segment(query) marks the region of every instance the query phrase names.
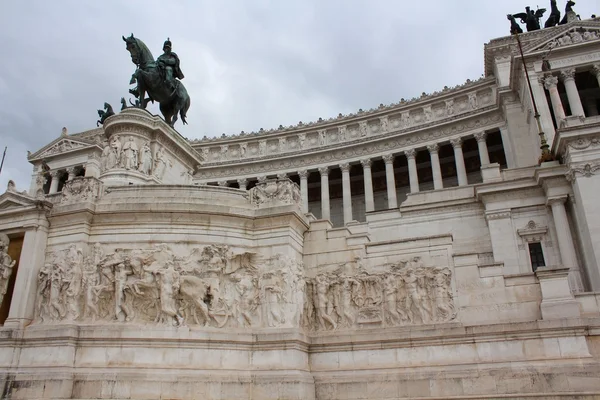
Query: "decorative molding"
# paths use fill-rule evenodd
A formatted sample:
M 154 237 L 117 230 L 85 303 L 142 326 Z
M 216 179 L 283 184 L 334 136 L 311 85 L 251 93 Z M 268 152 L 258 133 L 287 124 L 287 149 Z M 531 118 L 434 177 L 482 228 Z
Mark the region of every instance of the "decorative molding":
M 486 211 L 485 214 L 486 220 L 490 221 L 491 220 L 495 220 L 511 218 L 511 211 L 509 210 L 499 210 L 495 211 Z
M 261 158 L 248 159 L 246 164 L 240 164 L 238 160 L 233 165 L 233 161 L 205 164 L 199 173 L 199 177 L 203 179 L 212 179 L 222 177 L 231 177 L 261 173 L 286 169 L 292 170 L 301 167 L 312 167 L 327 162 L 335 164 L 345 160 L 356 159 L 366 155 L 378 156 L 382 152 L 394 149 L 400 149 L 417 145 L 425 145 L 433 140 L 438 140 L 451 135 L 455 136 L 463 132 L 470 134 L 475 129 L 488 127 L 502 122 L 503 118 L 497 111 L 484 117 L 467 120 L 456 126 L 448 125 L 435 130 L 411 134 L 401 134 L 396 130 L 380 136 L 372 136 L 350 141 L 340 148 L 333 147 L 338 145 L 311 147 L 312 154 L 300 151 L 288 152 L 285 159 L 276 154 L 267 155 Z M 318 141 L 316 133 L 313 140 Z
M 560 71 L 560 74 L 564 82 L 574 79 L 576 71 L 575 68 L 568 68 Z
M 600 147 L 600 137 L 581 137 L 567 142 L 567 146 L 577 150 L 584 150 L 590 147 Z
M 393 164 L 395 157 L 393 154 L 386 154 L 382 156 L 383 160 L 385 164 Z
M 543 242 L 548 230 L 547 226 L 542 226 L 538 225 L 535 221 L 531 220 L 527 224 L 524 228 L 516 230 L 518 234 L 526 243 Z
M 427 150 L 431 153 L 437 153 L 439 150 L 439 145 L 436 143 L 434 144 L 427 145 Z
M 544 48 L 551 50 L 560 47 L 568 46 L 595 40 L 597 40 L 600 38 L 599 31 L 594 29 L 584 29 L 577 27 L 555 38 L 555 39 L 547 43 Z
M 339 164 L 339 167 L 343 173 L 348 173 L 350 171 L 350 167 L 351 168 L 349 163 L 341 163 L 343 164 Z
M 477 142 L 481 142 L 486 140 L 487 134 L 486 132 L 477 132 L 479 133 L 475 133 L 474 136 Z
M 550 90 L 551 88 L 555 88 L 558 84 L 559 78 L 550 74 L 548 74 L 541 78 L 544 85 L 545 89 Z
M 462 148 L 462 138 L 453 138 L 455 139 L 450 139 L 450 142 L 453 148 Z
M 414 149 L 409 149 L 404 151 L 404 153 L 407 159 L 414 159 L 416 155 L 417 152 L 416 149 L 412 148 Z
M 595 163 L 590 163 L 574 165 L 570 165 L 568 171 L 565 175 L 568 181 L 571 182 L 576 180 L 578 176 L 590 177 L 596 174 L 600 171 L 600 162 L 593 162 Z

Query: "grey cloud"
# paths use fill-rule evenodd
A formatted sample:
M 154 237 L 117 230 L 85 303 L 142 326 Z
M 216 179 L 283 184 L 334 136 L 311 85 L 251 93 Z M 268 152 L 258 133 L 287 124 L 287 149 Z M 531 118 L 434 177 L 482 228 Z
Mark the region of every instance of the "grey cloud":
M 63 125 L 73 132 L 94 128 L 97 117 L 96 110 L 107 100 L 117 109 L 120 97 L 127 95 L 129 78 L 134 69 L 120 36 L 132 33 L 144 40 L 156 57 L 160 54 L 163 41 L 169 36 L 181 59 L 185 85 L 193 98 L 188 117 L 190 125 L 177 127 L 184 136 L 192 138 L 255 130 L 330 117 L 393 102 L 464 82 L 467 78 L 476 79 L 483 73 L 483 44 L 493 38 L 507 35 L 509 26 L 504 15 L 522 11 L 527 3 L 520 0 L 487 1 L 467 0 L 458 3 L 439 0 L 408 2 L 393 0 L 295 0 L 157 1 L 121 1 L 85 2 L 77 0 L 54 2 L 32 0 L 4 3 L 0 23 L 0 35 L 6 57 L 0 65 L 0 146 L 9 145 L 9 157 L 0 178 L 0 191 L 11 175 L 21 191 L 29 186 L 31 167 L 26 161 L 24 150 L 35 151 L 58 136 Z M 575 8 L 585 19 L 594 12 L 591 5 L 581 3 Z

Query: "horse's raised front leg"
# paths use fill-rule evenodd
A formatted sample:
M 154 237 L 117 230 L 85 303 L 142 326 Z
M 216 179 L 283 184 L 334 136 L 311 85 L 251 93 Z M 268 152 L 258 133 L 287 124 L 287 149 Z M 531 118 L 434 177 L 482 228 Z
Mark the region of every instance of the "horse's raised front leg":
M 147 103 L 145 100 L 145 96 L 146 92 L 144 88 L 143 90 L 138 83 L 138 91 L 139 95 L 138 100 L 139 98 L 139 104 L 138 106 L 143 109 L 145 109 L 147 104 Z

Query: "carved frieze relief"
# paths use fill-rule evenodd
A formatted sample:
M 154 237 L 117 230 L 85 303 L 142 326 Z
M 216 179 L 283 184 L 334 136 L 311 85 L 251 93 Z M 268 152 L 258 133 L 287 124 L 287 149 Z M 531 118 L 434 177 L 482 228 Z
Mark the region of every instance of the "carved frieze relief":
M 600 173 L 600 162 L 593 162 L 589 163 L 571 164 L 570 163 L 568 172 L 565 175 L 568 181 L 573 181 L 580 177 L 584 177 L 588 178 L 592 176 Z
M 465 117 L 476 111 L 483 111 L 495 102 L 492 88 L 488 87 L 451 99 L 446 99 L 438 107 L 433 104 L 429 104 L 399 113 L 396 115 L 392 114 L 378 117 L 378 123 L 368 119 L 344 125 L 335 126 L 335 133 L 330 129 L 318 129 L 313 132 L 294 133 L 284 136 L 275 136 L 271 138 L 259 139 L 247 144 L 258 149 L 250 153 L 248 158 L 261 158 L 309 148 L 317 151 L 324 147 L 333 146 L 338 147 L 348 141 L 352 142 L 359 141 L 367 137 L 378 137 L 393 129 L 424 128 L 433 123 L 440 122 L 444 119 L 452 119 L 458 116 Z M 217 151 L 210 151 L 214 156 L 207 159 L 210 164 L 216 165 L 233 161 L 239 158 L 232 154 L 224 155 Z M 206 145 L 210 148 L 218 148 L 222 143 L 214 146 Z
M 322 273 L 306 282 L 306 297 L 302 323 L 305 328 L 319 331 L 368 327 L 399 326 L 415 324 L 425 324 L 446 322 L 456 319 L 456 314 L 451 286 L 451 270 L 447 268 L 426 267 L 418 256 L 409 260 L 392 265 L 387 272 L 369 273 L 361 268 L 355 273 L 348 274 L 337 271 L 330 273 Z
M 234 253 L 227 245 L 211 245 L 193 249 L 187 254 L 175 254 L 167 244 L 157 244 L 147 249 L 118 249 L 110 251 L 97 242 L 86 253 L 75 245 L 48 253 L 45 262 L 38 275 L 35 322 L 48 324 L 65 322 L 102 323 L 117 321 L 124 323 L 181 325 L 197 325 L 218 328 L 255 327 L 259 328 L 300 327 L 310 330 L 356 329 L 361 327 L 440 323 L 454 320 L 457 316 L 451 283 L 452 273 L 449 268 L 427 267 L 418 257 L 389 266 L 386 271 L 371 274 L 360 267 L 354 273 L 346 273 L 345 267 L 330 273 L 322 273 L 311 279 L 305 279 L 303 263 L 279 253 L 266 259 L 253 252 Z
M 102 190 L 102 182 L 94 177 L 76 177 L 66 182 L 62 190 L 62 195 L 60 199 L 60 204 L 69 204 L 85 202 L 94 202 L 101 194 Z
M 314 153 L 294 152 L 288 152 L 287 158 L 277 160 L 247 160 L 248 164 L 240 165 L 225 163 L 221 165 L 205 165 L 198 175 L 199 179 L 207 179 L 242 175 L 312 166 L 325 162 L 335 162 L 363 156 L 374 155 L 382 151 L 412 147 L 432 141 L 436 139 L 446 137 L 479 128 L 484 129 L 488 126 L 502 122 L 502 117 L 500 113 L 494 112 L 487 115 L 470 119 L 456 124 L 440 127 L 439 129 L 398 135 L 398 131 L 394 130 L 384 134 L 368 136 L 356 141 L 349 142 L 345 147 L 336 149 L 337 145 L 327 146 L 322 149 L 315 149 Z M 318 140 L 327 141 L 326 131 L 324 130 L 318 133 Z M 272 155 L 264 158 L 272 158 L 277 157 Z M 394 122 L 390 122 L 390 126 L 394 126 Z

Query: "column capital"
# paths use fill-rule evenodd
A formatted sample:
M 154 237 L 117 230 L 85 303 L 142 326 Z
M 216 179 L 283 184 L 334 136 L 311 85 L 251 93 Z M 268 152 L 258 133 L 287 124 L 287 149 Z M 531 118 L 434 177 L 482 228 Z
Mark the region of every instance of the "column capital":
M 218 186 L 222 187 L 226 187 L 228 186 L 228 182 L 224 180 L 222 181 L 218 181 Z
M 575 68 L 569 68 L 560 71 L 561 75 L 564 81 L 574 79 L 575 73 L 576 72 Z
M 277 175 L 277 179 L 282 180 L 287 179 L 287 173 L 278 173 Z
M 437 153 L 439 149 L 439 145 L 436 143 L 434 144 L 427 145 L 427 148 L 430 153 Z
M 417 152 L 416 149 L 407 149 L 409 150 L 405 150 L 404 153 L 407 159 L 414 159 L 416 155 Z
M 307 179 L 309 175 L 309 174 L 308 170 L 304 169 L 305 170 L 300 170 L 299 169 L 298 174 L 301 179 Z
M 263 175 L 264 176 L 259 176 L 257 177 L 258 183 L 263 183 L 267 181 L 267 177 Z
M 485 132 L 478 132 L 480 133 L 475 133 L 474 136 L 477 142 L 485 142 L 487 135 L 487 133 Z
M 364 168 L 370 168 L 372 163 L 372 160 L 370 159 L 363 159 L 359 161 L 363 167 Z
M 556 204 L 562 204 L 566 203 L 567 199 L 568 199 L 568 195 L 564 194 L 566 195 L 555 196 L 549 197 L 546 202 L 546 203 L 548 206 L 552 206 Z
M 71 175 L 75 173 L 75 167 L 67 167 L 66 170 L 69 175 Z
M 592 68 L 592 72 L 598 77 L 600 76 L 600 63 L 595 63 L 597 64 L 593 64 Z
M 543 81 L 544 87 L 548 90 L 549 90 L 556 87 L 558 83 L 558 77 L 555 76 L 550 74 L 548 74 L 544 76 Z
M 382 157 L 386 165 L 387 164 L 393 164 L 395 156 L 392 154 L 385 154 L 387 155 L 383 155 Z
M 462 148 L 462 138 L 453 138 L 455 139 L 450 139 L 450 142 L 453 148 Z
M 56 178 L 61 174 L 60 171 L 56 170 L 53 170 L 48 172 L 50 175 L 52 179 Z
M 343 173 L 349 173 L 350 169 L 350 164 L 348 163 L 341 163 L 343 164 L 339 164 L 339 167 Z
M 237 182 L 240 188 L 246 188 L 248 180 L 245 178 L 241 178 L 243 179 L 238 179 Z
M 319 167 L 318 170 L 321 176 L 328 176 L 329 171 L 329 167 L 327 166 L 323 166 L 325 167 Z

